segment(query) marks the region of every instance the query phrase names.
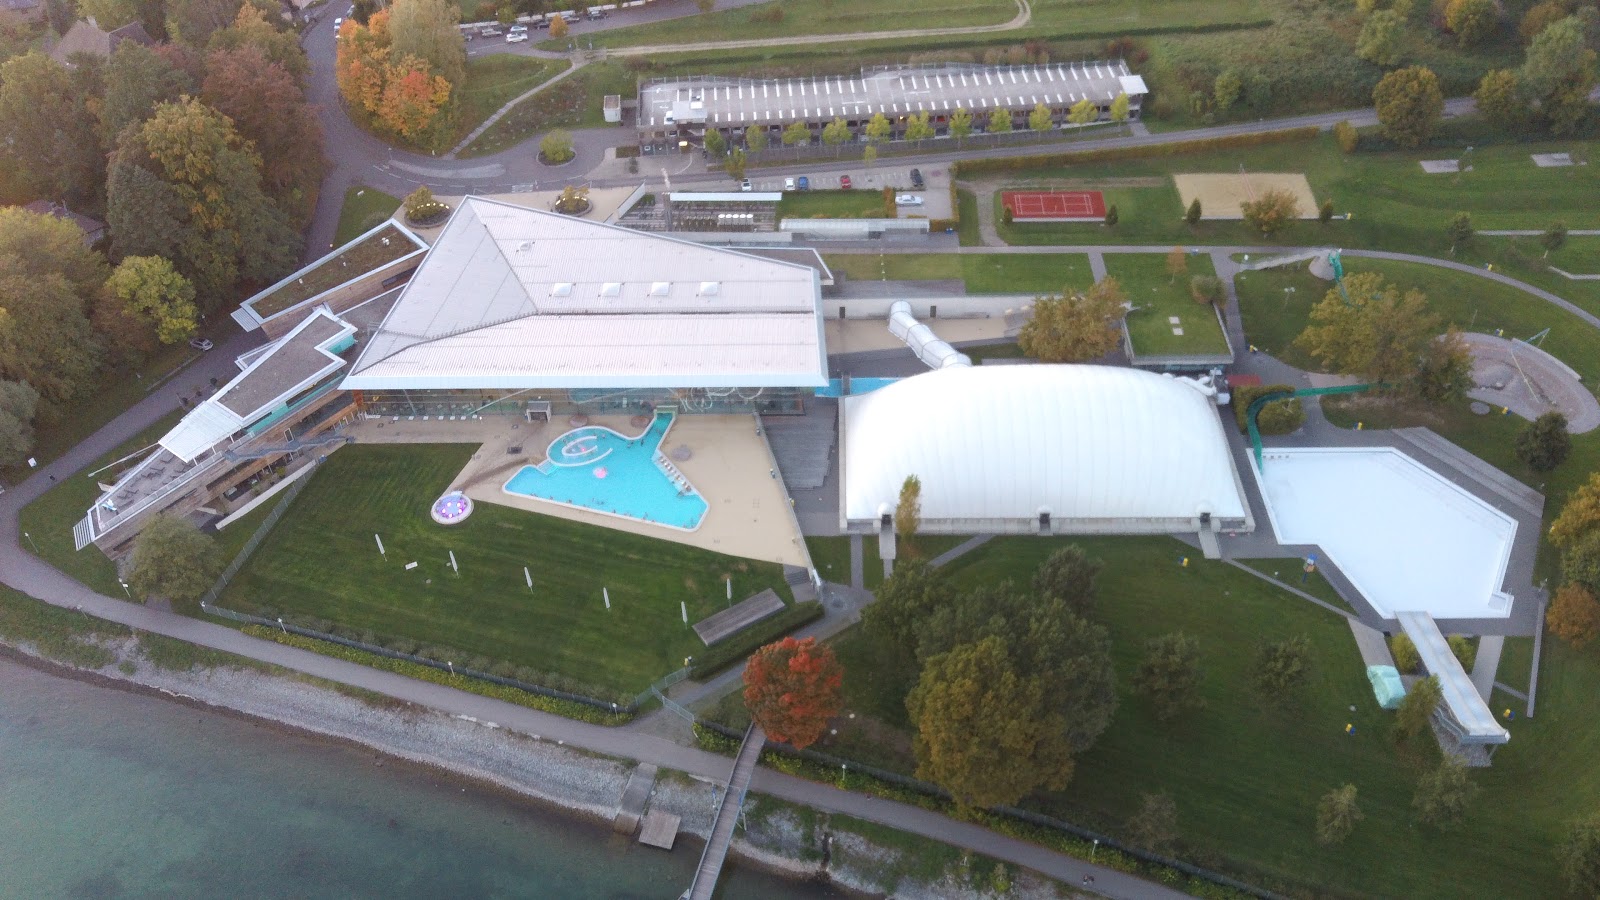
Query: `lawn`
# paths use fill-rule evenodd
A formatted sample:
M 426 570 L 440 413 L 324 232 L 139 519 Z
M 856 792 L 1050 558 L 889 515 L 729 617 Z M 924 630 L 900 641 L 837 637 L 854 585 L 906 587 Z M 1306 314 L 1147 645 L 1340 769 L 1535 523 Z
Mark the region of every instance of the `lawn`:
M 1338 617 L 1220 562 L 1178 563 L 1189 548 L 1167 538 L 1075 539 L 1107 562 L 1099 581 L 1099 619 L 1109 628 L 1123 696 L 1119 712 L 1100 742 L 1079 760 L 1075 779 L 1065 791 L 1027 804 L 1077 823 L 1122 834 L 1143 793 L 1168 792 L 1177 801 L 1184 857 L 1278 890 L 1325 896 L 1559 896 L 1561 891 L 1551 849 L 1564 822 L 1600 804 L 1600 774 L 1590 762 L 1600 747 L 1600 724 L 1589 711 L 1594 690 L 1600 689 L 1600 653 L 1575 654 L 1558 641 L 1547 641 L 1538 719 L 1511 721 L 1512 740 L 1475 779 L 1484 789 L 1458 832 L 1441 833 L 1415 825 L 1409 808 L 1416 776 L 1438 755 L 1431 749 L 1399 754 L 1386 737 L 1391 715 L 1376 707 L 1348 626 Z M 879 764 L 910 770 L 902 680 L 881 668 L 881 658 L 854 629 L 836 641 L 846 669 L 847 706 L 859 716 L 823 749 L 864 749 Z M 1199 639 L 1204 655 L 1206 708 L 1163 726 L 1126 686 L 1146 639 L 1178 629 Z M 1247 685 L 1256 643 L 1297 635 L 1310 638 L 1313 675 L 1300 705 L 1280 712 L 1258 707 Z M 1039 563 L 1068 539 L 1000 538 L 951 565 L 950 572 L 965 586 L 1028 578 Z M 1346 782 L 1357 784 L 1366 818 L 1343 847 L 1322 848 L 1312 840 L 1317 798 Z
M 1083 288 L 1090 284 L 1091 274 L 1087 256 L 1073 253 L 954 254 L 883 253 L 877 254 L 825 254 L 825 261 L 831 269 L 857 281 L 880 280 L 922 280 L 961 279 L 970 294 L 1059 293 L 1068 287 Z
M 342 246 L 381 224 L 395 214 L 401 203 L 400 199 L 370 187 L 352 186 L 346 192 L 334 241 L 334 246 Z
M 982 246 L 977 197 L 972 191 L 965 189 L 958 189 L 956 193 L 957 201 L 958 232 L 960 245 L 964 247 L 971 246 Z
M 812 536 L 805 539 L 814 565 L 826 581 L 842 584 L 850 584 L 850 536 Z M 873 590 L 883 582 L 883 568 L 876 535 L 865 535 L 863 539 L 863 581 L 865 589 Z M 928 534 L 915 536 L 915 550 L 919 558 L 932 559 L 967 540 L 969 536 Z
M 1188 274 L 1174 278 L 1167 272 L 1165 255 L 1159 253 L 1111 254 L 1105 257 L 1108 275 L 1118 279 L 1134 309 L 1125 320 L 1136 356 L 1204 354 L 1227 354 L 1228 346 L 1213 307 L 1196 303 L 1189 294 L 1188 276 L 1214 274 L 1215 270 L 1208 254 L 1188 254 Z M 1184 330 L 1182 335 L 1173 333 L 1175 327 Z M 1180 320 L 1176 326 L 1170 322 L 1172 316 Z
M 788 218 L 886 218 L 884 199 L 881 190 L 858 190 L 822 190 L 785 192 L 778 206 L 779 221 Z
M 452 147 L 496 111 L 516 97 L 566 70 L 570 62 L 560 59 L 546 59 L 509 54 L 494 54 L 469 59 L 467 63 L 466 82 L 455 96 L 458 101 L 457 128 L 451 140 Z
M 228 589 L 219 604 L 246 611 L 328 621 L 384 639 L 418 642 L 563 676 L 606 696 L 631 696 L 703 647 L 680 617 L 680 602 L 687 602 L 690 624 L 726 607 L 723 579 L 731 575 L 735 599 L 771 586 L 786 595 L 779 566 L 481 502 L 465 523 L 450 527 L 433 524 L 427 509 L 478 448 L 472 445 L 353 445 L 333 455 Z M 373 534 L 381 534 L 388 559 L 379 556 Z M 451 573 L 448 555 L 452 550 L 462 574 Z M 523 566 L 532 571 L 534 590 L 525 586 Z M 602 602 L 602 587 L 610 591 L 611 611 Z
M 1303 572 L 1302 561 L 1297 558 L 1270 558 L 1266 559 L 1237 559 L 1233 561 L 1283 582 L 1341 609 L 1350 611 L 1350 607 L 1327 580 L 1321 569 L 1309 574 Z
M 100 495 L 97 481 L 112 482 L 120 469 L 91 474 L 117 460 L 154 443 L 175 425 L 183 414 L 175 410 L 91 464 L 86 470 L 64 478 L 37 499 L 21 510 L 19 518 L 20 529 L 28 535 L 22 542 L 25 549 L 37 551 L 37 555 L 46 562 L 95 590 L 108 595 L 123 596 L 117 577 L 115 565 L 93 545 L 80 551 L 74 549 L 73 528 Z
M 499 152 L 541 133 L 556 128 L 592 127 L 604 125 L 601 98 L 606 94 L 633 95 L 636 91 L 635 75 L 618 62 L 595 62 L 516 105 L 459 154 L 459 158 L 473 158 Z M 619 131 L 619 144 L 628 139 Z
M 1581 141 L 1540 144 L 1501 144 L 1478 147 L 1471 155 L 1472 172 L 1457 176 L 1424 174 L 1417 161 L 1459 155 L 1459 150 L 1435 147 L 1413 152 L 1363 152 L 1346 156 L 1327 135 L 1308 141 L 1212 153 L 1082 164 L 1007 172 L 1004 179 L 1022 186 L 1063 178 L 1090 189 L 1097 179 L 1114 184 L 1137 178 L 1168 178 L 1172 173 L 1253 171 L 1306 173 L 1318 202 L 1332 199 L 1337 214 L 1351 217 L 1322 225 L 1313 220 L 1297 222 L 1268 240 L 1239 221 L 1203 221 L 1192 228 L 1183 221 L 1183 210 L 1170 180 L 1160 187 L 1107 187 L 1106 201 L 1119 207 L 1119 225 L 1109 229 L 1097 223 L 996 225 L 1004 239 L 1014 244 L 1075 244 L 1117 242 L 1165 245 L 1212 244 L 1327 245 L 1389 249 L 1442 257 L 1451 255 L 1445 224 L 1459 211 L 1469 212 L 1477 229 L 1543 229 L 1560 218 L 1572 229 L 1600 227 L 1600 215 L 1586 199 L 1600 193 L 1600 173 L 1592 166 L 1540 169 L 1529 160 L 1530 153 L 1562 151 L 1583 155 L 1595 144 Z M 1471 253 L 1492 248 L 1496 238 L 1480 237 L 1460 258 L 1474 260 Z

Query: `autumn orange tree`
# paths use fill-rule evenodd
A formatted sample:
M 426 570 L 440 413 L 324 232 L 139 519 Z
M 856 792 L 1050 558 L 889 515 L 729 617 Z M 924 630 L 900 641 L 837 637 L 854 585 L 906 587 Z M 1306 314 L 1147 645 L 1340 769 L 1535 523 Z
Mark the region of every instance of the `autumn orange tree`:
M 781 641 L 761 647 L 749 660 L 743 675 L 745 704 L 756 722 L 772 738 L 803 750 L 821 737 L 829 719 L 838 714 L 841 704 L 842 669 L 831 647 L 817 644 L 814 638 L 797 639 L 788 636 Z
M 344 100 L 371 124 L 406 139 L 422 142 L 430 130 L 449 117 L 455 86 L 465 76 L 459 48 L 450 46 L 445 38 L 434 38 L 433 32 L 445 32 L 448 17 L 415 15 L 412 7 L 430 5 L 435 0 L 409 0 L 373 14 L 365 27 L 349 19 L 341 27 L 336 58 L 336 83 Z M 399 30 L 393 16 L 404 16 L 399 24 L 408 24 L 406 30 Z
M 1551 632 L 1572 644 L 1575 649 L 1580 649 L 1600 635 L 1600 602 L 1586 586 L 1570 582 L 1558 589 L 1546 614 L 1546 623 Z

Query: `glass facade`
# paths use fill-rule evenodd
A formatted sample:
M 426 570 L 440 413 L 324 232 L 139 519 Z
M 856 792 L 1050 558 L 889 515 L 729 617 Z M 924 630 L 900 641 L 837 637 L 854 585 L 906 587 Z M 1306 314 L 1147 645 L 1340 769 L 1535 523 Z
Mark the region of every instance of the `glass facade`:
M 758 413 L 768 415 L 803 414 L 805 399 L 814 396 L 815 389 L 807 387 L 762 388 L 606 389 L 545 389 L 521 391 L 439 390 L 418 391 L 372 390 L 358 392 L 357 402 L 366 414 L 382 416 L 439 416 L 502 415 L 522 417 L 528 410 L 548 411 L 560 415 L 583 414 L 651 414 L 657 407 L 672 406 L 687 414 L 729 414 Z

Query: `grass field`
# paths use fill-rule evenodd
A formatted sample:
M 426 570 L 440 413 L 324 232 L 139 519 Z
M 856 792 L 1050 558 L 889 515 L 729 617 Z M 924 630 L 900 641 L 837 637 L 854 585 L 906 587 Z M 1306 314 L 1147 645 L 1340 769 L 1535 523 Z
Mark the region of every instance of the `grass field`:
M 518 104 L 459 154 L 459 158 L 470 158 L 499 152 L 538 134 L 554 128 L 592 127 L 604 124 L 601 100 L 605 94 L 631 95 L 636 91 L 635 76 L 619 62 L 598 62 L 587 65 L 581 70 Z M 628 143 L 631 139 L 619 131 L 618 143 Z
M 239 609 L 322 619 L 383 637 L 406 639 L 565 676 L 611 695 L 632 695 L 704 646 L 681 620 L 679 602 L 687 602 L 690 624 L 726 606 L 723 577 L 732 576 L 736 600 L 772 586 L 786 596 L 779 566 L 483 503 L 465 523 L 450 528 L 432 523 L 427 510 L 477 448 L 465 445 L 356 445 L 334 454 L 228 589 L 220 604 Z M 381 534 L 389 556 L 380 558 L 372 534 Z M 453 551 L 462 572 L 458 578 L 449 568 L 448 551 Z M 532 571 L 535 589 L 530 593 L 523 579 L 524 565 Z M 601 587 L 609 589 L 612 610 L 605 610 Z
M 1552 848 L 1566 819 L 1588 813 L 1600 799 L 1600 774 L 1588 761 L 1600 747 L 1600 725 L 1589 712 L 1593 690 L 1600 689 L 1600 653 L 1576 654 L 1558 641 L 1547 641 L 1537 719 L 1510 722 L 1513 739 L 1475 779 L 1484 789 L 1458 832 L 1442 833 L 1415 825 L 1409 807 L 1416 777 L 1437 756 L 1434 750 L 1399 753 L 1386 737 L 1391 715 L 1377 709 L 1349 630 L 1340 618 L 1222 563 L 1177 564 L 1188 548 L 1165 538 L 1079 539 L 1108 564 L 1099 579 L 1099 618 L 1110 629 L 1122 693 L 1120 711 L 1098 745 L 1081 758 L 1069 789 L 1029 804 L 1072 821 L 1122 834 L 1143 793 L 1166 791 L 1176 799 L 1185 858 L 1227 869 L 1257 884 L 1331 897 L 1562 896 Z M 823 748 L 867 747 L 879 764 L 910 768 L 901 678 L 881 669 L 881 658 L 854 630 L 837 641 L 847 674 L 848 708 L 862 715 Z M 1164 727 L 1126 686 L 1146 638 L 1181 629 L 1202 642 L 1207 707 Z M 1310 638 L 1314 674 L 1299 707 L 1277 712 L 1257 707 L 1247 683 L 1256 643 L 1296 635 Z M 950 566 L 952 574 L 966 586 L 1026 578 L 1065 539 L 1000 538 Z M 1317 798 L 1345 782 L 1357 784 L 1366 818 L 1343 847 L 1322 848 L 1312 840 Z
M 858 190 L 822 190 L 785 192 L 778 205 L 778 216 L 780 221 L 786 218 L 885 218 L 885 206 L 881 190 Z
M 1127 316 L 1127 327 L 1136 355 L 1227 354 L 1227 344 L 1213 307 L 1196 303 L 1189 294 L 1188 276 L 1215 274 L 1210 256 L 1202 254 L 1188 254 L 1188 273 L 1175 279 L 1167 273 L 1164 253 L 1112 254 L 1106 256 L 1107 273 L 1119 280 L 1135 310 Z M 1174 334 L 1169 317 L 1178 317 L 1182 335 Z
M 827 254 L 824 259 L 829 267 L 853 280 L 928 280 L 961 279 L 971 294 L 1059 293 L 1068 287 L 1083 288 L 1090 284 L 1091 274 L 1087 255 L 1070 253 L 1012 254 L 904 254 L 899 253 L 853 254 Z
M 466 82 L 455 95 L 459 105 L 456 131 L 451 140 L 452 147 L 500 108 L 519 95 L 566 70 L 570 64 L 565 60 L 536 58 L 511 54 L 496 54 L 468 59 Z
M 400 199 L 370 187 L 352 186 L 346 190 L 334 241 L 334 246 L 341 246 L 380 224 L 395 214 L 401 203 Z

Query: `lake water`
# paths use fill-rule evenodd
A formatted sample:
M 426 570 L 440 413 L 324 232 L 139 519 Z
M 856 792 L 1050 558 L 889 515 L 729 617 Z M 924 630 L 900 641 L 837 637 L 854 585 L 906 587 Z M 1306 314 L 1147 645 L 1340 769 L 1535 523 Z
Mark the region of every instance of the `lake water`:
M 377 753 L 294 735 L 242 719 L 53 676 L 0 659 L 0 885 L 0 896 L 24 898 L 412 897 L 675 898 L 688 883 L 701 845 L 687 839 L 671 854 L 647 848 L 594 825 L 392 761 L 376 767 Z M 725 871 L 720 897 L 786 900 L 841 896 L 825 888 L 732 868 Z

